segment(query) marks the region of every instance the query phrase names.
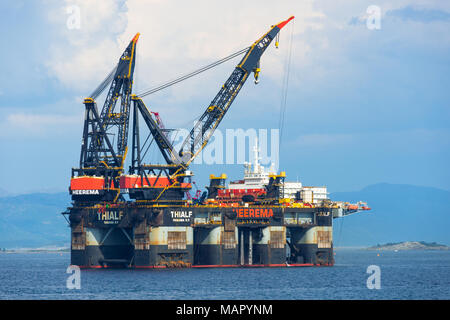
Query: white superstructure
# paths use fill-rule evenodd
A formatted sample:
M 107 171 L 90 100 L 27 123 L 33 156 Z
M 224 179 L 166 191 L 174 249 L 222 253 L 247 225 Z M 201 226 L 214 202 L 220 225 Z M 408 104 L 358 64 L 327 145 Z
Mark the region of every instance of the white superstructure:
M 253 149 L 254 159 L 252 164 L 248 162 L 244 163 L 244 179 L 239 181 L 234 182 L 230 182 L 228 189 L 264 189 L 269 182 L 270 178 L 269 177 L 270 174 L 276 174 L 274 168 L 273 162 L 268 170 L 260 164 L 260 160 L 258 144 L 258 140 L 256 139 Z
M 317 187 L 307 186 L 303 186 L 302 188 L 302 192 L 306 195 L 306 194 L 311 195 L 312 199 L 312 200 L 303 199 L 303 201 L 313 203 L 320 203 L 324 200 L 328 199 L 327 187 L 325 186 Z
M 260 164 L 261 159 L 259 155 L 258 141 L 256 138 L 253 150 L 253 163 L 248 162 L 244 163 L 244 179 L 238 181 L 230 182 L 227 189 L 265 189 L 265 186 L 268 185 L 270 179 L 269 175 L 276 175 L 273 162 L 268 169 Z M 326 186 L 317 187 L 303 186 L 301 182 L 284 182 L 284 198 L 297 199 L 300 195 L 300 199 L 304 202 L 319 204 L 324 200 L 328 199 L 328 195 Z
M 302 183 L 300 182 L 285 182 L 284 185 L 284 197 L 287 198 L 295 199 L 296 197 L 297 192 L 298 192 L 302 190 Z

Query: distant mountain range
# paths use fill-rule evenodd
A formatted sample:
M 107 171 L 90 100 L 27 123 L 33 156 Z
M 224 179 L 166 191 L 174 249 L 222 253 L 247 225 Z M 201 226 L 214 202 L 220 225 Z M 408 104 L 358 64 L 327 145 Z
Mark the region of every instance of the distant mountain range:
M 0 198 L 0 248 L 14 248 L 50 246 L 70 246 L 70 230 L 66 221 L 61 214 L 71 203 L 70 196 L 67 192 L 51 194 L 39 193 L 5 197 Z
M 380 184 L 371 185 L 357 192 L 337 192 L 330 195 L 331 200 L 356 202 L 360 200 L 367 201 L 368 205 L 373 210 L 366 212 L 358 213 L 344 218 L 334 220 L 334 246 L 371 246 L 377 244 L 391 242 L 416 241 L 436 242 L 448 245 L 450 244 L 450 192 L 436 188 L 395 184 L 380 183 Z
M 369 186 L 359 191 L 351 192 L 337 192 L 330 195 L 331 199 L 336 201 L 340 200 L 349 202 L 366 201 L 372 210 L 334 220 L 334 245 L 338 247 L 347 246 L 372 246 L 380 243 L 410 241 L 418 241 L 435 242 L 450 245 L 450 211 L 449 206 L 450 192 L 434 188 L 383 183 Z M 65 192 L 52 194 L 40 193 L 4 197 L 0 198 L 0 248 L 28 248 L 48 246 L 62 247 L 70 245 L 70 230 L 66 221 L 61 214 L 71 203 L 69 194 Z

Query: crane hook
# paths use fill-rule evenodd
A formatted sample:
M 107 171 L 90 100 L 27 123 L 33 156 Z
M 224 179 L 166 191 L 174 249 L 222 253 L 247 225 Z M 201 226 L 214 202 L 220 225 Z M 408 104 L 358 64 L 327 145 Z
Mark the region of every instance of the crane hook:
M 259 76 L 260 68 L 256 68 L 254 71 L 254 83 L 257 84 L 259 83 L 259 79 L 258 81 Z
M 259 83 L 259 79 L 258 81 L 260 70 L 260 61 L 258 61 L 258 62 L 254 70 L 253 69 L 254 75 L 254 83 L 257 84 Z

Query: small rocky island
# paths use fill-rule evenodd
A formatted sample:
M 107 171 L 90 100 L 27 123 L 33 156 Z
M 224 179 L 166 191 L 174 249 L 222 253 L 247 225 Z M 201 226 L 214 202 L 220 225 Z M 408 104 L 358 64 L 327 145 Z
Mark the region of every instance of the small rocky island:
M 369 250 L 389 250 L 393 251 L 404 250 L 450 250 L 450 247 L 445 245 L 434 242 L 429 243 L 422 241 L 405 241 L 407 242 L 388 243 L 381 245 L 379 244 L 375 246 L 367 248 Z

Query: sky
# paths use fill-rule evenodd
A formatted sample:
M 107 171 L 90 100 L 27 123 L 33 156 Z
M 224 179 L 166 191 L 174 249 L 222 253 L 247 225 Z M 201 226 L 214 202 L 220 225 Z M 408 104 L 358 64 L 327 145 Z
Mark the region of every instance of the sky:
M 358 0 L 330 1 L 226 1 L 161 1 L 157 0 L 89 1 L 22 1 L 0 2 L 0 31 L 2 40 L 0 86 L 0 194 L 67 191 L 72 167 L 78 167 L 84 110 L 82 102 L 108 74 L 133 36 L 140 31 L 134 80 L 134 92 L 138 93 L 210 63 L 250 45 L 273 25 L 294 15 L 295 19 L 281 31 L 279 50 L 272 44 L 261 59 L 260 83 L 256 85 L 249 79 L 218 128 L 224 133 L 228 129 L 281 129 L 279 145 L 279 169 L 285 171 L 289 180 L 299 180 L 305 185 L 327 185 L 330 192 L 358 190 L 368 185 L 381 182 L 429 186 L 450 190 L 450 32 L 450 3 L 443 1 L 362 1 Z M 235 67 L 237 59 L 143 99 L 149 108 L 160 113 L 166 127 L 183 128 L 203 112 Z M 191 167 L 202 188 L 210 174 L 226 173 L 231 181 L 242 178 L 242 164 L 198 164 Z M 286 93 L 285 113 L 281 118 L 284 89 Z M 151 154 L 152 161 L 163 161 L 159 155 Z M 79 10 L 79 20 L 74 20 L 74 7 Z M 379 9 L 379 17 L 373 13 L 373 6 Z

